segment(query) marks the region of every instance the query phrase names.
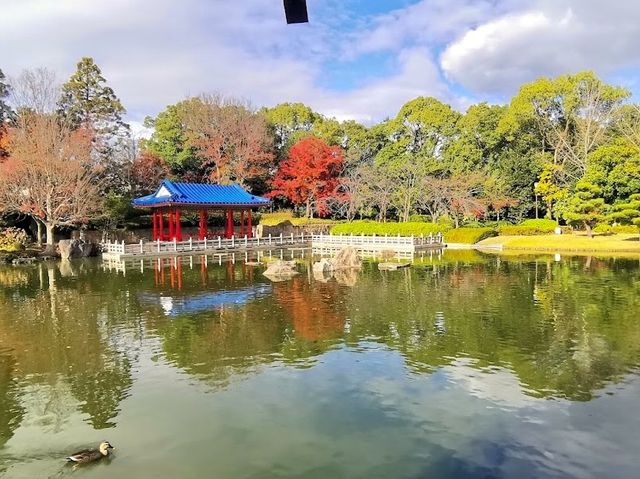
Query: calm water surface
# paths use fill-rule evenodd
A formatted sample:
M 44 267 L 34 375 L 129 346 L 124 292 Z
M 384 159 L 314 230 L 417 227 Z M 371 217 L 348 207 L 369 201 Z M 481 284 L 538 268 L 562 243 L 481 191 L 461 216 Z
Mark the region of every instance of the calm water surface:
M 483 256 L 476 253 L 447 251 L 442 258 L 427 259 L 408 270 L 382 273 L 370 262 L 361 273 L 315 279 L 304 263 L 294 280 L 273 283 L 261 275 L 263 268 L 238 263 L 204 264 L 197 258 L 163 262 L 160 272 L 149 263 L 117 272 L 92 261 L 0 268 L 0 476 L 11 478 L 367 478 L 640 478 L 640 264 L 639 259 L 621 259 Z M 61 458 L 76 449 L 96 444 L 106 438 L 117 447 L 113 459 L 78 469 L 65 466 Z

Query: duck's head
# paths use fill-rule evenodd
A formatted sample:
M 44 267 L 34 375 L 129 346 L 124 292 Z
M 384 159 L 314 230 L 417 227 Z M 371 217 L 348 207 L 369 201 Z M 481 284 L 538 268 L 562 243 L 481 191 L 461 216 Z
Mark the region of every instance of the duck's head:
M 100 444 L 99 449 L 101 454 L 105 456 L 109 455 L 110 450 L 114 449 L 114 447 L 107 441 L 105 441 Z

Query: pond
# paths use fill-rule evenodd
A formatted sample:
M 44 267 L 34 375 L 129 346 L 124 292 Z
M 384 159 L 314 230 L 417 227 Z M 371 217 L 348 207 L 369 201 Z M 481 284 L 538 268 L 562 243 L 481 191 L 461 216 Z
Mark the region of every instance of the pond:
M 272 282 L 262 275 L 263 267 L 190 258 L 129 266 L 123 274 L 94 260 L 0 268 L 0 476 L 11 478 L 80 477 L 85 478 L 445 478 L 637 478 L 640 472 L 640 260 L 619 258 L 484 255 L 469 251 L 447 251 L 399 271 L 379 272 L 375 263 L 365 263 L 363 271 L 329 279 L 314 277 L 306 259 L 300 261 L 300 275 L 288 281 Z M 74 470 L 61 459 L 76 449 L 96 445 L 105 438 L 116 447 L 112 458 Z

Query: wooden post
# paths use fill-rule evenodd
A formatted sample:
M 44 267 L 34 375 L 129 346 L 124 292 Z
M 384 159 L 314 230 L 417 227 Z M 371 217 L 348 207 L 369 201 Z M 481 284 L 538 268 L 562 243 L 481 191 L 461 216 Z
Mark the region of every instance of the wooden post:
M 252 224 L 252 211 L 250 208 L 248 211 L 248 234 L 251 239 L 253 237 Z
M 245 212 L 244 210 L 241 210 L 240 221 L 240 237 L 241 237 L 245 234 L 244 231 Z
M 163 239 L 164 241 L 164 234 L 163 215 L 163 211 L 161 208 L 158 213 L 158 239 L 162 241 Z

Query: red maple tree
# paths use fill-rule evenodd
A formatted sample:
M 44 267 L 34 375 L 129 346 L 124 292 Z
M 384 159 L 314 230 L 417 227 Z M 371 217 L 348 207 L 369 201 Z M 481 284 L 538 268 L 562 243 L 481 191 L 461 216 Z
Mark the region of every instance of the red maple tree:
M 306 218 L 312 217 L 314 211 L 320 216 L 325 216 L 328 212 L 328 200 L 334 197 L 337 193 L 344 159 L 341 148 L 337 146 L 330 146 L 321 139 L 314 137 L 308 137 L 299 141 L 290 148 L 288 158 L 280 164 L 277 174 L 271 184 L 273 191 L 268 195 L 272 197 L 281 196 L 287 198 L 296 205 L 305 205 Z

